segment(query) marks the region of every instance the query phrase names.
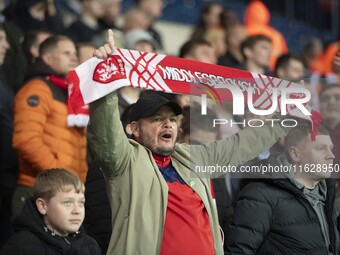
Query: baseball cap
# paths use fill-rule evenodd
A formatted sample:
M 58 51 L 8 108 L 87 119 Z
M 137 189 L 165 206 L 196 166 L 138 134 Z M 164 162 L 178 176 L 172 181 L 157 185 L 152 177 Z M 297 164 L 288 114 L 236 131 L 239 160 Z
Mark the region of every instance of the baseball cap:
M 147 94 L 147 95 L 140 97 L 133 108 L 132 109 L 130 115 L 130 121 L 136 121 L 140 119 L 140 118 L 152 116 L 154 114 L 162 107 L 166 105 L 170 107 L 174 112 L 176 115 L 180 115 L 182 112 L 182 108 L 177 103 L 170 101 L 164 97 L 161 96 L 157 94 Z
M 125 47 L 128 49 L 134 49 L 135 45 L 139 42 L 144 41 L 149 42 L 156 50 L 160 49 L 160 46 L 157 41 L 153 38 L 151 34 L 144 30 L 139 29 L 135 29 L 126 33 L 125 38 Z

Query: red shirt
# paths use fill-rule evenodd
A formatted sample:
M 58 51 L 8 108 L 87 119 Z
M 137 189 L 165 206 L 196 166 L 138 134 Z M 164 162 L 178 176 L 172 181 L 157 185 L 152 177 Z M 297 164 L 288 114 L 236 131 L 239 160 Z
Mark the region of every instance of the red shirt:
M 199 255 L 199 254 L 206 255 L 214 255 L 214 246 L 209 217 L 201 199 L 190 186 L 187 185 L 172 166 L 170 161 L 171 157 L 162 157 L 158 155 L 154 155 L 154 158 L 167 183 L 169 188 L 168 195 L 168 202 L 166 214 L 162 245 L 160 255 L 188 255 L 192 254 Z

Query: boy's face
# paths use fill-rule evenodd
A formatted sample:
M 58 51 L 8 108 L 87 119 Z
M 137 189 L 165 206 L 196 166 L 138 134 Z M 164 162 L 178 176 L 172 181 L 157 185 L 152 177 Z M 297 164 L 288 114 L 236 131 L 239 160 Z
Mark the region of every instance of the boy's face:
M 216 57 L 214 48 L 208 45 L 198 45 L 189 56 L 189 59 L 191 59 L 205 63 L 215 64 L 217 63 L 217 59 Z
M 251 56 L 250 58 L 259 66 L 263 68 L 267 68 L 269 65 L 270 61 L 270 57 L 272 49 L 271 43 L 267 41 L 263 40 L 262 41 L 258 41 L 253 47 L 251 51 Z
M 290 81 L 299 82 L 304 76 L 304 67 L 302 62 L 296 59 L 290 59 L 286 67 L 282 67 L 281 70 L 279 68 L 278 73 L 279 78 L 284 79 Z
M 73 187 L 70 192 L 59 192 L 47 202 L 41 199 L 42 198 L 37 199 L 37 203 L 39 211 L 43 215 L 45 223 L 50 229 L 60 236 L 64 236 L 71 233 L 78 231 L 84 219 L 85 213 L 85 207 L 84 209 L 85 200 L 84 193 L 77 193 Z

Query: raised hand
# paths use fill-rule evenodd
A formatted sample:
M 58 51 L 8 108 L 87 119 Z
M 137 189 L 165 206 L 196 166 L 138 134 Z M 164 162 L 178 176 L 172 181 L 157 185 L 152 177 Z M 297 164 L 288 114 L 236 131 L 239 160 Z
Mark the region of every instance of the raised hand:
M 113 36 L 113 32 L 110 28 L 108 31 L 108 38 L 107 43 L 100 47 L 95 51 L 93 56 L 94 56 L 101 59 L 106 59 L 111 55 L 115 48 L 114 38 Z

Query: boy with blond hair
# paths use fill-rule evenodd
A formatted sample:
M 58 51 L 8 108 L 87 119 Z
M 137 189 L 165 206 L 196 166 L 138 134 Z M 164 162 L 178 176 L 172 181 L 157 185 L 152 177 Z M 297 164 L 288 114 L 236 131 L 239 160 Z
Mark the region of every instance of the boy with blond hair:
M 47 254 L 51 255 L 56 254 L 67 254 L 100 255 L 101 251 L 96 241 L 89 236 L 85 234 L 81 225 L 84 219 L 85 213 L 84 205 L 85 201 L 84 193 L 85 189 L 84 185 L 78 177 L 65 169 L 60 169 L 56 168 L 47 170 L 39 173 L 36 179 L 34 187 L 34 199 L 28 199 L 22 212 L 14 222 L 14 228 L 16 232 L 2 249 L 0 254 L 33 254 L 38 255 Z

